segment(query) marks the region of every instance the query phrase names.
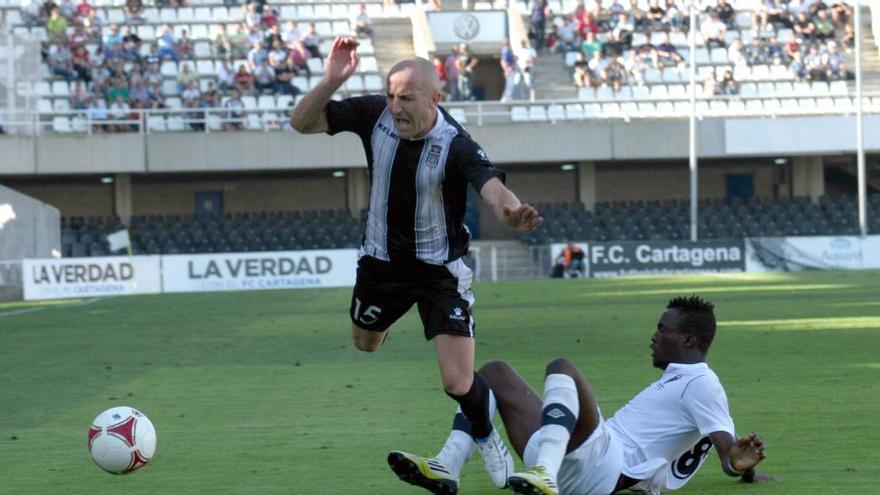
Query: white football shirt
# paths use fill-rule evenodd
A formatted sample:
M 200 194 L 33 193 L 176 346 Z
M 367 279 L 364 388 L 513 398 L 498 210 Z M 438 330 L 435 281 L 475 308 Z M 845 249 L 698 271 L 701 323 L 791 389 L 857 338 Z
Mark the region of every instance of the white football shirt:
M 659 379 L 636 396 L 606 423 L 617 434 L 623 445 L 625 461 L 624 474 L 633 479 L 644 480 L 639 486 L 652 493 L 680 488 L 694 475 L 707 457 L 712 447 L 708 434 L 717 431 L 725 431 L 735 436 L 734 424 L 730 416 L 726 394 L 717 376 L 706 363 L 686 364 L 671 363 Z

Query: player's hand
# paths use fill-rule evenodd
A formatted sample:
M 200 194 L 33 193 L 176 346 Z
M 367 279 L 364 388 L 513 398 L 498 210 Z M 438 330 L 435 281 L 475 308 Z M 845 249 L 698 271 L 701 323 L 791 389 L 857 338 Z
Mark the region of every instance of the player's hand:
M 325 78 L 335 85 L 340 85 L 346 81 L 357 69 L 359 61 L 359 57 L 357 53 L 357 48 L 359 43 L 354 37 L 336 37 L 325 62 Z
M 730 462 L 734 470 L 741 472 L 746 472 L 754 467 L 766 457 L 763 441 L 753 432 L 746 437 L 737 439 L 729 452 Z
M 529 233 L 539 226 L 543 222 L 543 218 L 540 217 L 536 209 L 527 203 L 523 203 L 520 207 L 513 209 L 506 206 L 503 209 L 504 219 L 509 226 L 521 232 Z

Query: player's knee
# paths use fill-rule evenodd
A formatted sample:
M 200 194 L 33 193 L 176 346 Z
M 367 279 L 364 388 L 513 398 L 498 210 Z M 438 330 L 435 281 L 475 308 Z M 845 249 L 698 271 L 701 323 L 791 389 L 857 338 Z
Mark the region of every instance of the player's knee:
M 548 362 L 545 373 L 546 375 L 553 374 L 563 374 L 572 375 L 577 373 L 577 368 L 572 362 L 564 358 L 556 358 Z
M 377 335 L 371 335 L 370 333 L 358 332 L 353 335 L 353 345 L 359 350 L 365 352 L 374 352 L 379 350 L 384 342 L 383 336 Z
M 468 394 L 473 384 L 473 375 L 455 374 L 442 377 L 444 388 L 447 393 L 448 394 L 459 397 Z
M 485 364 L 479 369 L 479 373 L 487 382 L 491 383 L 499 381 L 509 374 L 514 372 L 513 367 L 507 362 L 500 360 L 494 360 Z

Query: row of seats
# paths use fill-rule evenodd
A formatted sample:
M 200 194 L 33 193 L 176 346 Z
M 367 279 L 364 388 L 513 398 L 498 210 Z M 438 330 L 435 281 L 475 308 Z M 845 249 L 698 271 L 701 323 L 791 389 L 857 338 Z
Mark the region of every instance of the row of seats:
M 829 82 L 811 82 L 801 81 L 795 82 L 787 81 L 773 82 L 769 81 L 759 82 L 741 82 L 739 96 L 746 98 L 769 97 L 844 97 L 850 94 L 847 82 L 838 80 Z M 605 86 L 594 88 L 578 88 L 578 99 L 588 101 L 653 100 L 681 99 L 689 97 L 689 84 L 668 83 L 658 83 L 648 86 L 624 86 L 621 91 L 615 92 L 611 87 Z M 704 95 L 702 84 L 697 83 L 697 95 Z
M 741 200 L 700 200 L 698 234 L 701 239 L 734 239 L 751 236 L 851 235 L 859 233 L 857 206 L 853 197 L 837 198 L 826 196 L 818 204 L 810 202 L 808 198 L 797 198 L 786 200 L 761 199 Z M 522 237 L 523 242 L 535 245 L 571 240 L 580 241 L 641 240 L 672 240 L 690 238 L 690 214 L 688 200 L 645 201 L 598 203 L 593 211 L 587 211 L 580 203 L 547 204 L 537 205 L 546 221 L 537 231 Z M 872 194 L 869 201 L 870 230 L 880 230 L 880 194 Z

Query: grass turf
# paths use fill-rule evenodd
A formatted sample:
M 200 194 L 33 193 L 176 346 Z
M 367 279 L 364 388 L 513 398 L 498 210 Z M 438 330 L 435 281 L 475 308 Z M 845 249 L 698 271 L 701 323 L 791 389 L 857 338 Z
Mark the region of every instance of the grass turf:
M 389 449 L 432 453 L 446 437 L 454 405 L 442 392 L 432 346 L 424 341 L 415 310 L 395 325 L 383 351 L 372 354 L 359 353 L 349 344 L 348 289 L 119 297 L 88 304 L 0 304 L 0 347 L 0 494 L 418 494 L 422 491 L 399 482 L 384 463 Z M 880 405 L 880 272 L 824 272 L 817 273 L 594 280 L 549 280 L 477 285 L 478 362 L 501 358 L 511 361 L 539 390 L 544 363 L 561 355 L 574 360 L 590 379 L 605 414 L 610 415 L 659 375 L 651 365 L 647 343 L 668 298 L 698 292 L 716 303 L 719 329 L 709 361 L 726 386 L 738 432 L 758 431 L 768 444 L 768 459 L 759 469 L 779 478 L 777 484 L 746 486 L 723 475 L 714 456 L 681 492 L 696 494 L 805 494 L 874 493 L 880 476 L 876 463 L 876 413 Z M 158 452 L 151 465 L 127 477 L 110 476 L 94 466 L 85 449 L 88 423 L 104 408 L 127 404 L 145 411 L 158 429 Z M 462 495 L 494 492 L 477 457 L 468 464 L 462 478 Z

